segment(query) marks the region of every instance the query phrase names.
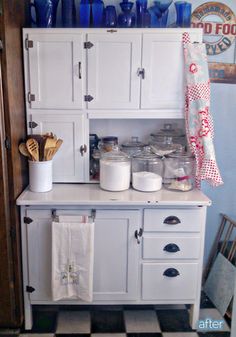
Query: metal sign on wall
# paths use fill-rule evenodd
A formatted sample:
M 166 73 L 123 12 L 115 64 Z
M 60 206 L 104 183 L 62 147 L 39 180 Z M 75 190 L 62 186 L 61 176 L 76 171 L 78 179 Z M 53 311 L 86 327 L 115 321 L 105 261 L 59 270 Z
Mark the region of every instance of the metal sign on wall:
M 235 48 L 236 28 L 236 16 L 228 5 L 218 2 L 206 2 L 195 8 L 192 14 L 192 27 L 204 28 L 204 42 L 206 45 L 207 53 L 211 59 L 214 58 L 214 62 L 213 62 L 209 61 L 209 70 L 211 82 L 220 83 L 236 83 L 236 64 L 234 63 L 215 62 L 220 54 L 224 53 L 231 48 Z

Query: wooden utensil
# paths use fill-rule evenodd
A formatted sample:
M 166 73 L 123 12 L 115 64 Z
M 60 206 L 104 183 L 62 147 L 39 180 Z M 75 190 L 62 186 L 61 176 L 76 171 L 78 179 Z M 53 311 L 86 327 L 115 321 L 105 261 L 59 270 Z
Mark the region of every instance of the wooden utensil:
M 45 142 L 44 149 L 51 148 L 56 146 L 57 139 L 49 137 L 47 137 Z
M 26 143 L 26 145 L 27 149 L 31 156 L 33 161 L 39 161 L 39 146 L 38 142 L 34 139 L 33 138 L 29 138 Z
M 25 156 L 31 158 L 31 156 L 27 148 L 25 143 L 21 143 L 21 145 L 20 143 L 18 147 L 20 152 L 20 153 Z

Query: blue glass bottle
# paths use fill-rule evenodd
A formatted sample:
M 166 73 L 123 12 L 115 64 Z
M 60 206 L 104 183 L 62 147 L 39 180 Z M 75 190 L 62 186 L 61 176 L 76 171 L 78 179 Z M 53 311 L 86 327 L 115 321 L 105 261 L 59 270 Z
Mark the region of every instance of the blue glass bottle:
M 137 20 L 137 27 L 142 27 L 142 14 L 147 11 L 147 0 L 137 0 L 136 3 Z
M 81 0 L 80 5 L 80 13 L 79 11 L 80 25 L 81 27 L 88 28 L 90 25 L 90 11 L 91 9 L 90 4 L 88 0 Z
M 101 27 L 103 26 L 104 10 L 104 5 L 103 1 L 99 0 L 94 0 L 92 4 L 92 23 L 93 27 Z
M 76 15 L 75 8 L 75 4 L 74 0 L 62 0 L 61 4 L 62 14 L 62 23 L 63 27 L 71 27 L 75 26 L 75 19 Z
M 135 14 L 131 12 L 133 5 L 133 3 L 132 2 L 124 1 L 120 4 L 121 10 L 122 8 L 123 13 L 119 14 L 118 19 L 118 23 L 119 27 L 126 28 L 134 27 L 135 25 Z
M 117 18 L 115 6 L 111 5 L 107 6 L 106 5 L 105 12 L 105 17 L 104 21 L 105 27 L 116 27 L 117 25 Z

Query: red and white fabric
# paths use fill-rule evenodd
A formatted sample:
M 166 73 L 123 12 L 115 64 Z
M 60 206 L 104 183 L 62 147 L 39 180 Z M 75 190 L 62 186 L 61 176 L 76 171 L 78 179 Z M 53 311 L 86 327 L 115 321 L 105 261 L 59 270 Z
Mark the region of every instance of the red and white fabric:
M 185 101 L 185 109 L 186 131 L 189 146 L 196 159 L 196 184 L 199 189 L 202 180 L 205 180 L 213 186 L 217 186 L 223 184 L 222 180 L 216 161 L 213 140 L 214 131 L 213 122 L 210 110 L 210 82 L 208 72 L 208 66 L 205 45 L 201 43 L 191 43 L 190 38 L 188 33 L 183 33 L 183 41 L 185 65 L 186 84 Z

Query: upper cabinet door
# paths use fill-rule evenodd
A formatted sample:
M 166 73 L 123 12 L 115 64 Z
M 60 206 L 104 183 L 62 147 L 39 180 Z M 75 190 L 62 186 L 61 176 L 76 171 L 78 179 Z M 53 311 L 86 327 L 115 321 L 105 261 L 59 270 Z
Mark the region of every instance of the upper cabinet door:
M 50 33 L 33 33 L 28 34 L 28 65 L 28 88 L 31 99 L 28 98 L 31 109 L 83 109 L 83 79 L 85 75 L 84 71 L 83 56 L 83 43 L 82 34 L 72 34 Z
M 87 49 L 88 71 L 88 89 L 87 94 L 92 96 L 92 100 L 87 103 L 88 109 L 138 109 L 140 102 L 140 79 L 137 72 L 141 65 L 141 34 L 107 33 L 95 34 L 88 34 L 87 38 L 93 45 L 91 48 Z
M 141 95 L 141 109 L 184 109 L 184 65 L 182 39 L 182 33 L 148 34 L 143 33 L 143 50 L 142 67 L 145 73 L 144 79 L 142 80 Z
M 32 130 L 33 134 L 44 134 L 48 132 L 53 132 L 57 137 L 62 139 L 63 143 L 53 159 L 53 182 L 84 182 L 88 181 L 89 170 L 88 165 L 89 156 L 88 155 L 87 137 L 88 133 L 86 119 L 84 114 L 68 115 L 68 111 L 64 111 L 64 114 L 58 116 L 47 114 L 44 115 L 40 114 L 35 114 L 31 115 L 31 120 L 36 125 Z

